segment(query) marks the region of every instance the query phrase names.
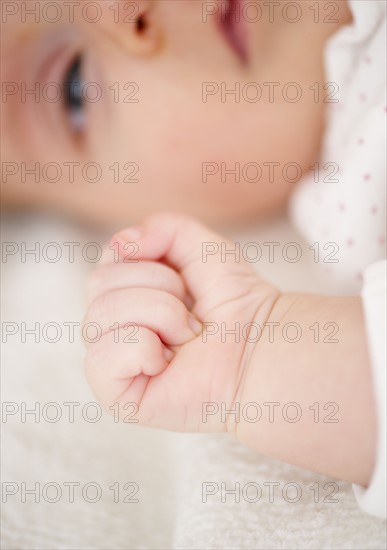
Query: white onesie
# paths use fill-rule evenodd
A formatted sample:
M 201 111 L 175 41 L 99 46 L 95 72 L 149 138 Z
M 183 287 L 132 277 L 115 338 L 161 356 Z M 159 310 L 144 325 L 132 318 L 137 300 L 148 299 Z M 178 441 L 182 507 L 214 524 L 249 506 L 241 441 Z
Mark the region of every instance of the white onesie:
M 327 127 L 319 166 L 321 175 L 318 182 L 314 174 L 306 179 L 295 192 L 290 205 L 291 215 L 295 225 L 310 243 L 333 242 L 338 244 L 337 263 L 326 264 L 327 275 L 336 281 L 338 289 L 344 286 L 349 293 L 361 293 L 363 299 L 378 415 L 378 444 L 377 459 L 372 479 L 368 488 L 353 487 L 359 504 L 365 511 L 380 516 L 386 516 L 386 262 L 386 120 L 387 116 L 386 97 L 386 4 L 384 0 L 349 0 L 354 22 L 339 31 L 329 42 L 326 52 L 326 81 L 335 84 L 330 88 L 338 93 L 333 97 L 339 102 L 329 104 Z

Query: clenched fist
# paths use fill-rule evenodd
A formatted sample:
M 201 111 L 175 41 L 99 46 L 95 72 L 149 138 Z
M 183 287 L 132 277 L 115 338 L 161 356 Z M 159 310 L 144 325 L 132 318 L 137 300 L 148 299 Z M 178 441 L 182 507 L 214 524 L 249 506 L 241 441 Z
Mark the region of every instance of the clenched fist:
M 262 281 L 247 263 L 228 253 L 235 246 L 192 219 L 172 214 L 161 214 L 150 218 L 140 227 L 123 231 L 113 237 L 110 257 L 93 275 L 89 289 L 90 304 L 85 323 L 99 323 L 103 334 L 98 342 L 89 344 L 86 362 L 86 372 L 88 380 L 99 401 L 108 409 L 117 403 L 125 417 L 125 404 L 134 403 L 137 409 L 136 418 L 144 425 L 180 431 L 225 431 L 229 428 L 218 415 L 203 417 L 204 403 L 224 404 L 224 408 L 231 409 L 243 390 L 253 345 L 243 338 L 222 338 L 223 331 L 213 329 L 222 326 L 230 330 L 257 322 L 262 327 L 280 294 L 277 290 Z M 211 326 L 211 338 L 205 331 Z

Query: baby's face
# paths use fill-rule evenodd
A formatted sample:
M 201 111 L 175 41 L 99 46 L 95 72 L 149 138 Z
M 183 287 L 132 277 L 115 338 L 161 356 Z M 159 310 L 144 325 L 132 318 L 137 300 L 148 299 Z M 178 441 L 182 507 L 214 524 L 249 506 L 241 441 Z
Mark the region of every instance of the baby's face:
M 222 10 L 243 7 L 236 1 L 163 0 L 130 2 L 105 0 L 98 2 L 2 2 L 3 32 L 3 162 L 3 183 L 44 203 L 60 202 L 64 208 L 91 220 L 112 223 L 117 226 L 138 221 L 143 216 L 162 209 L 182 211 L 215 221 L 228 221 L 251 217 L 273 206 L 287 194 L 299 177 L 293 163 L 305 171 L 313 161 L 320 141 L 324 104 L 309 87 L 318 82 L 323 86 L 322 54 L 324 41 L 309 32 L 314 16 L 305 12 L 300 21 L 292 24 L 279 12 L 272 21 L 265 10 L 260 20 L 254 21 L 255 13 L 240 12 L 240 16 L 221 17 Z M 38 162 L 38 177 L 24 173 Z M 305 49 L 305 36 L 309 41 L 309 49 Z M 35 14 L 25 13 L 32 9 L 38 10 Z M 294 102 L 301 89 L 302 97 Z

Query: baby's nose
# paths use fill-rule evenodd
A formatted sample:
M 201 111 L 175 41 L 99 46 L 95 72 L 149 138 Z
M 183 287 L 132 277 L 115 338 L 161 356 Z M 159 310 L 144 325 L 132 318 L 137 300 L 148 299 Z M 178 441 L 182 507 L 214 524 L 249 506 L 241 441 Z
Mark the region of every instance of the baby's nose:
M 104 40 L 117 46 L 131 56 L 146 56 L 154 54 L 159 51 L 162 43 L 162 24 L 157 16 L 156 3 L 150 0 L 143 0 L 135 2 L 106 2 L 102 0 L 94 4 L 96 14 L 82 17 L 81 23 L 93 39 L 100 41 Z

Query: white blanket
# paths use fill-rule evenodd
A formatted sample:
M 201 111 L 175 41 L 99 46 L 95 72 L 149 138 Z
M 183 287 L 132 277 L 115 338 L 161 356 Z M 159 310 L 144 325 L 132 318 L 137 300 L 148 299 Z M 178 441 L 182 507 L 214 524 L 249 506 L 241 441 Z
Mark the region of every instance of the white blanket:
M 95 423 L 90 422 L 97 409 L 84 405 L 95 401 L 84 379 L 82 368 L 84 352 L 79 330 L 75 330 L 75 342 L 69 342 L 68 323 L 81 323 L 84 312 L 83 295 L 85 280 L 93 265 L 81 260 L 82 243 L 93 241 L 103 243 L 104 238 L 55 220 L 31 218 L 7 219 L 3 226 L 3 241 L 16 242 L 19 250 L 2 264 L 2 324 L 3 332 L 2 371 L 2 548 L 7 549 L 209 549 L 319 549 L 324 548 L 385 549 L 385 522 L 362 513 L 358 508 L 349 483 L 338 483 L 338 494 L 328 497 L 333 487 L 325 477 L 257 455 L 223 435 L 172 434 L 120 423 L 105 415 Z M 257 266 L 258 270 L 285 290 L 330 291 L 313 260 L 312 252 L 305 247 L 302 261 L 295 264 L 284 262 L 268 263 L 266 254 Z M 80 242 L 74 249 L 75 263 L 63 259 L 56 263 L 36 262 L 28 255 L 24 264 L 20 250 L 37 243 L 56 242 L 62 244 L 66 242 Z M 277 221 L 242 237 L 247 241 L 301 242 L 286 221 Z M 240 486 L 240 502 L 231 494 L 224 494 L 226 502 L 221 501 L 223 482 L 228 490 Z M 40 404 L 40 414 L 23 418 L 22 411 L 36 403 Z M 24 329 L 30 329 L 38 322 L 41 342 L 35 343 L 33 335 L 23 334 Z M 50 343 L 55 337 L 54 326 L 46 323 L 57 323 L 63 331 L 58 343 Z M 203 500 L 202 488 L 205 483 L 217 493 Z M 288 502 L 281 494 L 287 484 L 295 482 L 288 488 L 288 500 L 301 493 L 296 502 Z M 267 482 L 274 482 L 274 501 L 270 502 Z M 262 489 L 262 498 L 254 503 L 254 489 L 258 486 Z M 74 403 L 74 422 L 70 422 L 68 401 Z M 35 486 L 40 500 L 24 491 Z M 45 248 L 46 258 L 53 258 L 56 250 Z M 74 482 L 74 498 L 70 498 L 69 482 Z M 56 422 L 49 422 L 60 412 L 63 416 Z M 92 503 L 98 489 L 100 493 L 98 502 Z M 120 494 L 108 487 L 120 487 Z M 127 496 L 135 502 L 123 502 Z M 49 402 L 58 404 L 47 408 Z

